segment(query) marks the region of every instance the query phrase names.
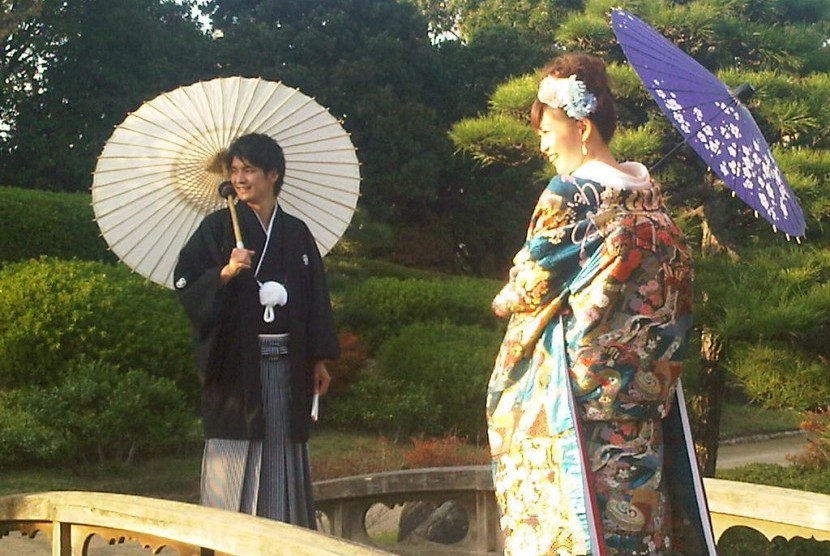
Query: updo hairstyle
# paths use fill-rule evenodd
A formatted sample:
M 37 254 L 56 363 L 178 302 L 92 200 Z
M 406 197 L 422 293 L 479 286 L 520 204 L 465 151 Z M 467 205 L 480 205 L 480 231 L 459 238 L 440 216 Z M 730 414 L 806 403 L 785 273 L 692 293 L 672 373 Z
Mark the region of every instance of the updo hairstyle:
M 587 90 L 597 98 L 597 105 L 595 109 L 588 117 L 597 128 L 601 136 L 606 143 L 610 142 L 616 130 L 617 118 L 615 106 L 608 84 L 606 66 L 603 60 L 595 56 L 578 53 L 568 53 L 556 57 L 545 66 L 542 71 L 543 77 L 550 75 L 556 78 L 567 78 L 573 75 L 585 84 Z M 531 109 L 531 123 L 534 129 L 538 131 L 546 105 L 536 98 Z

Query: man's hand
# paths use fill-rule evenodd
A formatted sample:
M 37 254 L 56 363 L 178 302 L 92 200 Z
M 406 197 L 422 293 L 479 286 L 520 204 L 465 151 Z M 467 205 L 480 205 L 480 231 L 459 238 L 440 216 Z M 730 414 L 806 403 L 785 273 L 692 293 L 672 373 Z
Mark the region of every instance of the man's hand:
M 321 395 L 326 395 L 331 379 L 324 362 L 322 360 L 315 363 L 313 371 L 314 377 L 314 393 Z
M 234 248 L 231 253 L 228 263 L 221 269 L 220 278 L 223 284 L 227 284 L 230 280 L 238 275 L 242 270 L 251 268 L 252 262 L 252 258 L 255 252 L 244 248 Z

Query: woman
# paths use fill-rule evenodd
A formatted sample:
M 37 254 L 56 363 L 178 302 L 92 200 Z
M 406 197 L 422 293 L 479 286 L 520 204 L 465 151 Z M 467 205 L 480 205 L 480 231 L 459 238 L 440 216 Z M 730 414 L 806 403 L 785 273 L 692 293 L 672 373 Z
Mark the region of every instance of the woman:
M 182 250 L 174 274 L 174 285 L 194 327 L 194 340 L 202 388 L 202 412 L 206 441 L 202 467 L 201 501 L 204 505 L 254 514 L 310 528 L 317 528 L 312 499 L 307 445 L 314 393 L 324 395 L 330 383 L 324 360 L 339 357 L 339 348 L 322 261 L 311 233 L 302 221 L 283 212 L 277 201 L 285 172 L 285 160 L 278 142 L 261 133 L 238 137 L 229 148 L 226 160 L 236 198 L 239 223 L 246 248 L 236 245 L 230 214 L 226 208 L 207 216 Z
M 487 413 L 496 494 L 501 508 L 506 555 L 619 555 L 714 554 L 714 543 L 700 479 L 689 440 L 679 380 L 691 325 L 692 260 L 681 233 L 664 210 L 659 191 L 643 164 L 616 161 L 608 146 L 616 128 L 616 115 L 603 61 L 591 56 L 572 53 L 555 58 L 545 70 L 530 117 L 540 137 L 542 154 L 554 164 L 557 173 L 537 202 L 524 245 L 514 258 L 509 281 L 493 301 L 494 313 L 510 319 L 488 388 Z

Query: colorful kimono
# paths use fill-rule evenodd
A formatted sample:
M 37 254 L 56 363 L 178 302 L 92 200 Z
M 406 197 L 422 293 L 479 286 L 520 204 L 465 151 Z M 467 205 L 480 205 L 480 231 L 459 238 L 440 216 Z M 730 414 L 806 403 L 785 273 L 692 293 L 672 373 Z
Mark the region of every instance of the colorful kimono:
M 625 163 L 623 172 L 600 162 L 588 162 L 573 176 L 556 176 L 540 196 L 529 226 L 526 242 L 514 259 L 509 281 L 492 303 L 498 314 L 512 314 L 489 384 L 487 404 L 488 427 L 496 495 L 501 509 L 505 554 L 517 556 L 549 555 L 715 555 L 714 541 L 690 437 L 679 378 L 686 351 L 692 316 L 692 259 L 681 233 L 664 210 L 659 190 L 641 164 Z

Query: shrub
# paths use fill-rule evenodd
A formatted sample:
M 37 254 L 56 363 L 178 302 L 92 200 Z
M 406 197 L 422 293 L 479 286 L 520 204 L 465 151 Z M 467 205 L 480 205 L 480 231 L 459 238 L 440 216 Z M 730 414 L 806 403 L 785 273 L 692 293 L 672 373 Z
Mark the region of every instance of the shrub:
M 333 395 L 343 394 L 357 378 L 358 374 L 368 364 L 368 350 L 359 336 L 348 330 L 342 330 L 337 333 L 341 349 L 341 355 L 339 359 L 328 363 L 327 368 L 331 377 L 331 381 L 328 392 Z
M 485 329 L 478 326 L 443 323 L 416 323 L 402 329 L 400 334 L 384 343 L 378 355 L 378 364 L 384 376 L 404 384 L 409 388 L 421 385 L 427 390 L 437 428 L 420 428 L 424 432 L 430 434 L 443 434 L 450 431 L 475 439 L 485 432 L 484 406 L 487 384 L 502 335 L 500 331 Z
M 14 401 L 14 409 L 23 419 L 16 422 L 17 433 L 9 433 L 7 441 L 11 444 L 17 439 L 17 446 L 12 446 L 20 464 L 31 460 L 74 463 L 109 462 L 131 463 L 135 458 L 161 454 L 186 444 L 194 435 L 196 419 L 188 409 L 182 393 L 171 380 L 152 376 L 142 371 L 123 371 L 114 365 L 96 362 L 79 364 L 67 372 L 60 384 L 44 389 L 27 386 L 10 396 Z M 26 438 L 20 438 L 21 423 L 37 432 L 47 430 L 50 449 L 38 452 Z
M 375 257 L 387 255 L 392 251 L 395 243 L 395 232 L 391 226 L 383 222 L 372 220 L 364 209 L 358 208 L 353 215 L 352 220 L 344 235 L 333 249 L 335 253 L 353 256 Z
M 396 436 L 414 433 L 425 428 L 436 429 L 435 414 L 427 388 L 420 385 L 413 385 L 378 376 L 371 373 L 365 373 L 361 380 L 352 386 L 346 395 L 331 401 L 328 422 L 335 427 L 345 430 L 363 430 L 373 432 L 389 432 Z
M 795 465 L 783 466 L 775 464 L 761 463 L 755 463 L 745 466 L 717 471 L 716 476 L 721 479 L 758 484 L 825 494 L 830 494 L 830 466 L 808 467 Z
M 24 463 L 29 465 L 46 463 L 57 459 L 64 451 L 65 445 L 56 429 L 47 424 L 43 425 L 28 411 L 22 408 L 19 399 L 19 391 L 0 393 L 0 468 L 7 468 L 17 464 Z
M 345 306 L 340 316 L 343 324 L 362 332 L 372 352 L 377 349 L 383 341 L 393 336 L 403 327 L 412 323 L 449 321 L 454 323 L 475 325 L 495 329 L 500 328 L 501 323 L 491 312 L 490 303 L 500 287 L 496 281 L 460 277 L 434 280 L 383 278 L 370 278 L 350 291 L 345 298 Z
M 189 323 L 172 292 L 155 285 L 132 273 L 125 266 L 85 261 L 64 261 L 43 258 L 11 264 L 0 270 L 0 383 L 6 388 L 34 385 L 51 386 L 60 383 L 67 368 L 81 360 L 100 361 L 173 379 L 194 403 L 198 392 L 189 335 Z
M 486 450 L 467 444 L 465 440 L 451 433 L 447 433 L 442 438 L 431 438 L 417 437 L 412 439 L 412 448 L 404 453 L 404 458 L 411 468 L 420 468 L 450 466 L 480 465 L 489 463 L 490 458 Z
M 796 456 L 792 458 L 795 463 L 803 466 L 818 467 L 826 466 L 830 461 L 830 406 L 814 411 L 807 412 L 805 418 L 800 427 L 805 433 L 807 441 L 807 445 L 803 454 Z
M 457 325 L 446 323 L 416 323 L 404 328 L 399 335 L 387 341 L 379 351 L 376 368 L 364 375 L 343 398 L 332 401 L 331 422 L 341 428 L 361 428 L 394 434 L 423 433 L 430 435 L 441 435 L 451 432 L 478 439 L 485 431 L 484 405 L 487 383 L 501 336 L 501 332 L 470 325 Z
M 76 258 L 86 260 L 114 262 L 116 258 L 109 250 L 94 221 L 90 195 L 86 193 L 60 193 L 0 186 L 0 222 L 4 223 L 3 233 L 0 237 L 0 262 L 11 262 L 43 255 L 60 257 L 65 259 Z

